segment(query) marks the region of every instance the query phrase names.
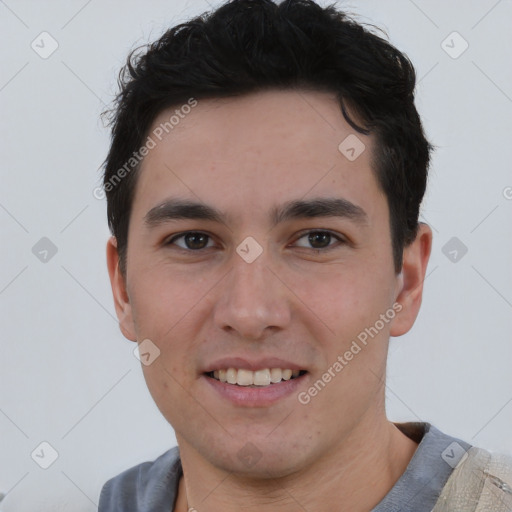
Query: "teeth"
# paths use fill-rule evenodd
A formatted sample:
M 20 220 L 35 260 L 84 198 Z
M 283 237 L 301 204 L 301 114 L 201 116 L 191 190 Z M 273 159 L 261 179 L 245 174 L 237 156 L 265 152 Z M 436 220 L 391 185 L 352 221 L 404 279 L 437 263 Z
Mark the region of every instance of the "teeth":
M 270 371 L 269 369 L 265 369 L 263 370 L 259 370 L 255 372 L 250 372 L 254 373 L 253 380 L 254 385 L 263 386 L 269 385 L 271 380 L 270 377 Z
M 283 371 L 282 369 L 282 378 L 285 380 L 290 380 L 292 375 L 292 370 L 288 369 L 284 369 Z
M 246 386 L 254 384 L 254 376 L 253 378 L 254 373 L 252 371 L 243 369 L 239 369 L 237 373 L 237 379 L 236 383 L 241 386 Z
M 228 370 L 227 368 L 227 382 L 230 384 L 236 384 L 237 382 L 237 376 L 238 372 L 237 370 L 233 368 L 229 368 Z
M 300 370 L 296 370 L 276 368 L 268 369 L 268 368 L 255 371 L 244 369 L 227 368 L 213 371 L 213 377 L 218 380 L 225 383 L 234 384 L 241 386 L 267 386 L 271 384 L 279 383 L 283 380 L 287 381 L 300 375 Z
M 274 368 L 270 370 L 270 378 L 272 383 L 277 383 L 281 381 L 282 377 L 282 370 L 279 368 Z

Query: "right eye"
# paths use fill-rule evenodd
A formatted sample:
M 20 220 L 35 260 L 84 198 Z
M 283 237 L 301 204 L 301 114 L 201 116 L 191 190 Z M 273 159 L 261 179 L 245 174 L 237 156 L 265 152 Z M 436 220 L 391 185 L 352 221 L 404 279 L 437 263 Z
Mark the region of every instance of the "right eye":
M 209 238 L 211 241 L 211 237 L 205 233 L 196 231 L 189 231 L 174 236 L 165 243 L 166 246 L 174 244 L 180 248 L 184 250 L 193 251 L 198 251 L 202 249 L 208 248 L 207 243 Z M 182 240 L 182 245 L 175 242 L 178 240 Z

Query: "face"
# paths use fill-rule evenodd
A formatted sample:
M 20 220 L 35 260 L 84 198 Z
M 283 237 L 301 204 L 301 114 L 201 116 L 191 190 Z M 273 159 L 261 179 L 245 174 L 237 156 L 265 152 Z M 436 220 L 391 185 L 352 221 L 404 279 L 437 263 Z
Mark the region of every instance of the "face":
M 331 453 L 357 427 L 383 414 L 383 380 L 389 336 L 405 333 L 413 323 L 420 302 L 408 286 L 414 281 L 394 272 L 387 200 L 378 185 L 371 167 L 373 136 L 356 135 L 366 148 L 357 158 L 337 147 L 354 132 L 344 120 L 334 96 L 319 92 L 270 91 L 237 98 L 201 101 L 147 154 L 141 168 L 130 218 L 126 279 L 119 275 L 114 240 L 109 243 L 109 267 L 121 328 L 126 337 L 150 347 L 147 365 L 142 366 L 147 385 L 159 409 L 174 428 L 180 445 L 219 469 L 249 474 L 288 475 Z M 175 109 L 164 112 L 155 120 L 153 130 L 171 117 Z M 403 258 L 421 274 L 420 257 Z

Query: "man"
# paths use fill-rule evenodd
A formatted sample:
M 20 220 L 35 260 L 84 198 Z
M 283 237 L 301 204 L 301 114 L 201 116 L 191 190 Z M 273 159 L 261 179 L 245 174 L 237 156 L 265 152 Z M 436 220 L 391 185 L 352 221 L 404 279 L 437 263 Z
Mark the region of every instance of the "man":
M 125 337 L 139 344 L 145 379 L 157 406 L 174 429 L 179 446 L 108 481 L 102 489 L 99 511 L 327 511 L 512 510 L 511 471 L 507 461 L 445 434 L 426 422 L 396 424 L 386 418 L 384 394 L 388 338 L 409 332 L 419 311 L 433 231 L 418 220 L 432 147 L 426 139 L 414 103 L 415 71 L 409 60 L 394 47 L 333 8 L 322 8 L 310 0 L 287 0 L 278 5 L 269 0 L 233 0 L 208 15 L 170 29 L 141 56 L 129 58 L 114 112 L 112 145 L 106 161 L 104 182 L 112 237 L 107 244 L 108 268 L 120 327 Z

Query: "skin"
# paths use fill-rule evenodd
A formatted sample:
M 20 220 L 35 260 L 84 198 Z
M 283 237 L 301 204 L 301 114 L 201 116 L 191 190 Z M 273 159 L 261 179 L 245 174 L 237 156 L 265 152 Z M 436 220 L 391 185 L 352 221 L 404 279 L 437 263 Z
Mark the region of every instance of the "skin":
M 367 148 L 353 163 L 340 153 L 337 145 L 355 131 L 345 122 L 334 96 L 324 92 L 275 90 L 227 99 L 203 100 L 144 158 L 130 217 L 126 276 L 120 275 L 115 237 L 107 243 L 107 260 L 116 309 L 123 335 L 131 341 L 151 340 L 160 349 L 160 356 L 142 370 L 156 405 L 175 430 L 184 470 L 175 510 L 220 511 L 368 511 L 381 501 L 405 470 L 417 446 L 386 418 L 384 403 L 386 360 L 390 336 L 400 336 L 411 329 L 420 307 L 425 274 L 432 243 L 432 231 L 422 223 L 415 241 L 405 248 L 402 272 L 394 272 L 387 200 L 380 189 L 371 166 L 373 136 L 356 135 Z M 307 390 L 347 350 L 360 332 L 372 325 L 397 302 L 403 309 L 306 405 L 301 404 L 294 393 L 267 407 L 237 407 L 207 386 L 200 370 L 219 357 L 237 355 L 251 359 L 273 355 L 296 363 L 308 371 L 299 390 Z M 268 219 L 271 208 L 293 199 L 342 197 L 361 207 L 368 216 L 365 224 L 338 217 L 294 219 L 273 227 Z M 151 230 L 143 222 L 148 211 L 170 196 L 208 203 L 229 215 L 225 223 L 191 219 L 171 220 Z M 263 253 L 249 265 L 234 249 L 249 235 L 261 245 Z M 201 252 L 188 248 L 183 238 L 166 245 L 172 235 L 193 230 L 208 234 Z M 346 241 L 326 240 L 329 251 L 308 241 L 306 230 L 328 230 Z M 237 454 L 250 441 L 258 450 L 261 459 L 250 467 Z M 162 112 L 153 127 L 168 119 L 174 109 Z

